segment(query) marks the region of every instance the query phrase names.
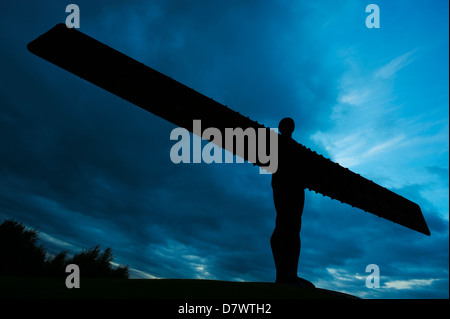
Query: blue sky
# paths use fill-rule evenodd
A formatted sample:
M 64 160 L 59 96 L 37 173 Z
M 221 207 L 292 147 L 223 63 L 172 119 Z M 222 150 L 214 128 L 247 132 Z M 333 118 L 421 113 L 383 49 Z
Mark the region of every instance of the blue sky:
M 79 1 L 81 31 L 155 69 L 270 127 L 276 127 L 281 117 L 290 116 L 296 121 L 295 139 L 331 159 L 419 204 L 431 231 L 429 237 L 325 197 L 307 192 L 301 236 L 302 240 L 299 275 L 314 282 L 318 287 L 351 293 L 364 298 L 448 298 L 449 140 L 448 1 L 374 1 L 380 8 L 381 29 L 368 29 L 365 24 L 367 1 L 315 1 L 95 1 Z M 169 154 L 174 142 L 168 138 L 174 126 L 34 56 L 26 50 L 26 43 L 66 19 L 65 4 L 50 1 L 26 3 L 2 2 L 0 6 L 0 171 L 0 218 L 14 218 L 31 227 L 40 227 L 42 242 L 51 253 L 67 249 L 71 253 L 97 245 L 113 248 L 116 263 L 129 265 L 133 278 L 200 278 L 224 280 L 275 281 L 275 271 L 269 243 L 275 219 L 269 176 L 258 174 L 257 168 L 247 164 L 172 164 Z M 365 286 L 365 267 L 376 263 L 380 269 L 380 288 L 370 289 Z

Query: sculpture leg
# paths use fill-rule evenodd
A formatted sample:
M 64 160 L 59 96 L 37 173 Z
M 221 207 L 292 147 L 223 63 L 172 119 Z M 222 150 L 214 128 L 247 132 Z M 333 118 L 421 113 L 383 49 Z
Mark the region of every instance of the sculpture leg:
M 276 283 L 295 283 L 297 280 L 297 272 L 300 250 L 300 238 L 298 234 L 287 234 L 276 228 L 271 238 L 271 246 L 276 269 Z
M 304 198 L 304 190 L 298 191 L 287 188 L 274 188 L 273 193 L 275 206 L 277 213 L 276 226 L 271 238 L 271 246 L 275 264 L 277 276 L 276 282 L 283 283 L 297 283 L 297 272 L 301 245 L 299 232 L 301 228 L 301 218 L 303 210 Z

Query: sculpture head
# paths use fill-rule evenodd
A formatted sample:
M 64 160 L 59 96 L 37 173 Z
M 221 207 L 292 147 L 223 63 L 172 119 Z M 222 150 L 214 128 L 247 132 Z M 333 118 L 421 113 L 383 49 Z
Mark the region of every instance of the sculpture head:
M 279 131 L 282 135 L 291 137 L 292 134 L 295 128 L 295 124 L 293 119 L 288 117 L 285 118 L 284 118 L 279 122 L 278 129 Z

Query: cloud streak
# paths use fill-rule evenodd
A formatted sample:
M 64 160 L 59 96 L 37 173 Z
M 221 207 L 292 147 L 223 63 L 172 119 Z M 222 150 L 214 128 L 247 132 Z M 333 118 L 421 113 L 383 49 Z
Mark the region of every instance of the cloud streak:
M 408 65 L 413 62 L 414 58 L 413 57 L 413 51 L 410 51 L 392 60 L 386 65 L 375 71 L 375 77 L 377 78 L 379 77 L 383 79 L 389 79 L 393 78 L 396 74 L 400 70 Z

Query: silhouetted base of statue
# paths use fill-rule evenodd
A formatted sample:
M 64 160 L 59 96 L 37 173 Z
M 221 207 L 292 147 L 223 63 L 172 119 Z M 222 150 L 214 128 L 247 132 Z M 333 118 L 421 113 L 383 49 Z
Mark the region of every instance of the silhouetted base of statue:
M 297 272 L 300 250 L 300 240 L 299 233 L 293 234 L 287 234 L 276 228 L 271 238 L 271 245 L 275 263 L 276 271 L 276 279 L 275 283 L 280 284 L 296 285 L 301 287 L 310 288 L 315 288 L 314 284 L 304 279 L 297 276 Z
M 286 236 L 286 234 L 281 234 L 281 231 L 276 228 L 271 238 L 271 245 L 276 268 L 276 279 L 275 283 L 280 284 L 294 285 L 307 288 L 315 288 L 314 284 L 304 279 L 297 276 L 297 272 L 300 250 L 300 238 L 298 232 L 296 235 Z

